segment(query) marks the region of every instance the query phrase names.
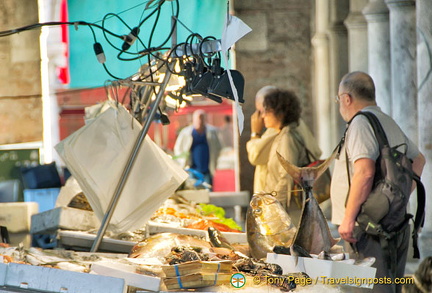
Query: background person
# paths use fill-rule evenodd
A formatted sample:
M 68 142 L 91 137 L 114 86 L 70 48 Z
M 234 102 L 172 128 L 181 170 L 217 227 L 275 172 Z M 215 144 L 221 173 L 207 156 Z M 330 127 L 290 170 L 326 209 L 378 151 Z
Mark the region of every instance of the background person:
M 233 129 L 232 118 L 230 115 L 225 115 L 224 118 L 224 125 L 219 128 L 221 144 L 222 144 L 223 148 L 233 148 L 234 144 L 234 136 L 233 138 L 234 133 Z
M 345 143 L 341 151 L 340 157 L 336 160 L 331 184 L 332 222 L 339 226 L 338 230 L 342 238 L 353 245 L 356 249 L 360 258 L 375 256 L 376 260 L 373 266 L 377 268 L 376 277 L 403 277 L 405 268 L 409 241 L 409 225 L 402 227 L 400 233 L 388 241 L 393 241 L 397 250 L 397 268 L 395 272 L 390 271 L 388 262 L 378 237 L 363 233 L 355 238 L 353 234 L 357 216 L 363 203 L 367 198 L 371 190 L 375 173 L 375 162 L 379 155 L 380 149 L 373 130 L 366 117 L 359 115 L 353 119 L 346 133 Z M 375 88 L 373 80 L 368 74 L 361 72 L 352 72 L 344 76 L 340 82 L 337 99 L 341 116 L 347 122 L 351 120 L 359 110 L 369 111 L 376 115 L 383 127 L 391 146 L 407 143 L 407 156 L 413 160 L 413 171 L 420 176 L 426 160 L 417 147 L 401 130 L 393 119 L 381 111 L 375 100 Z M 391 285 L 374 285 L 374 292 L 401 292 L 401 286 Z M 346 155 L 348 159 L 351 183 L 349 187 L 347 172 Z
M 265 86 L 256 92 L 255 103 L 256 110 L 251 117 L 251 139 L 255 139 L 247 143 L 248 158 L 251 164 L 255 166 L 253 192 L 256 193 L 263 191 L 265 186 L 265 179 L 267 172 L 267 162 L 264 153 L 266 149 L 270 148 L 270 147 L 278 133 L 274 128 L 264 128 L 264 122 L 259 112 L 263 110 L 263 103 L 265 95 L 277 90 L 276 86 Z
M 174 155 L 178 157 L 184 157 L 183 163 L 183 167 L 189 166 L 189 168 L 193 169 L 203 174 L 206 182 L 212 185 L 212 178 L 216 169 L 217 161 L 221 149 L 221 145 L 218 134 L 218 128 L 206 123 L 206 111 L 199 109 L 194 112 L 192 118 L 192 125 L 187 126 L 181 130 L 176 140 L 174 147 Z
M 281 90 L 272 86 L 267 86 L 258 91 L 256 97 L 256 106 L 257 110 L 251 117 L 251 138 L 247 143 L 248 158 L 252 165 L 256 166 L 254 188 L 254 192 L 263 192 L 270 193 L 276 191 L 276 197 L 290 215 L 295 225 L 297 225 L 300 217 L 301 209 L 294 201 L 291 195 L 291 190 L 293 185 L 293 181 L 291 177 L 282 166 L 277 158 L 276 151 L 280 153 L 283 157 L 295 165 L 300 166 L 307 164 L 309 160 L 307 157 L 305 147 L 293 135 L 300 136 L 305 144 L 316 158 L 320 158 L 321 152 L 316 141 L 307 127 L 300 119 L 301 111 L 301 107 L 300 102 L 294 92 L 287 90 Z M 266 131 L 261 135 L 265 125 Z
M 256 193 L 264 190 L 265 182 L 265 175 L 267 172 L 267 161 L 262 160 L 258 157 L 262 150 L 272 144 L 274 138 L 277 136 L 278 132 L 273 128 L 264 128 L 264 121 L 260 115 L 255 114 L 251 116 L 251 133 L 252 137 L 259 137 L 259 140 L 254 140 L 248 147 L 248 157 L 251 164 L 255 166 L 253 191 Z M 299 132 L 305 140 L 306 145 L 308 149 L 312 150 L 312 153 L 317 154 L 321 154 L 321 151 L 312 133 L 302 119 L 300 117 L 298 128 Z M 263 110 L 263 102 L 266 95 L 278 90 L 275 86 L 270 85 L 262 87 L 256 94 L 255 101 L 255 106 L 258 112 Z

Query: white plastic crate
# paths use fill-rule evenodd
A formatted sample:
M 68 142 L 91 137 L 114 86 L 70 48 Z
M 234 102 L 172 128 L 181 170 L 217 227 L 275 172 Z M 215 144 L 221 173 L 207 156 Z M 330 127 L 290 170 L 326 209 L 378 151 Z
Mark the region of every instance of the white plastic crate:
M 61 270 L 59 269 L 22 264 L 12 263 L 8 263 L 4 283 L 5 287 L 28 289 L 32 292 L 56 292 L 79 293 L 126 293 L 126 287 L 124 279 L 100 275 Z M 0 274 L 2 269 L 5 266 L 0 266 Z
M 39 212 L 43 212 L 54 208 L 58 195 L 60 191 L 60 188 L 49 188 L 45 189 L 24 189 L 24 201 L 27 202 L 37 202 L 39 206 Z
M 341 261 L 324 260 L 313 258 L 296 257 L 289 255 L 271 253 L 267 253 L 266 262 L 280 265 L 283 271 L 283 274 L 287 274 L 297 272 L 305 272 L 315 283 L 320 282 L 325 283 L 331 280 L 339 280 L 340 284 L 343 285 L 373 289 L 374 283 L 374 279 L 376 275 L 376 268 L 372 267 L 352 264 Z
M 31 225 L 31 216 L 38 213 L 38 207 L 37 203 L 31 202 L 10 202 L 6 203 L 0 203 L 0 225 L 7 227 L 9 233 L 13 233 L 26 232 L 30 231 Z

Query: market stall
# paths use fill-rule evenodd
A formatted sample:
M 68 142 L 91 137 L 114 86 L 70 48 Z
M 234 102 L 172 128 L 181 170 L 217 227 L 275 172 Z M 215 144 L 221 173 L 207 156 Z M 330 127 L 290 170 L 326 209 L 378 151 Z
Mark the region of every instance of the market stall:
M 362 263 L 355 263 L 339 247 L 334 247 L 330 259 L 326 260 L 316 254 L 311 258 L 295 257 L 284 254 L 268 253 L 262 260 L 251 257 L 251 245 L 245 231 L 231 218 L 225 218 L 224 209 L 211 203 L 200 203 L 188 200 L 179 194 L 173 194 L 151 215 L 149 221 L 140 229 L 118 233 L 108 230 L 101 243 L 99 252 L 89 252 L 96 237 L 96 232 L 100 222 L 78 190 L 80 201 L 79 208 L 73 199 L 68 204 L 76 207 L 61 206 L 32 216 L 31 231 L 33 235 L 48 235 L 56 240 L 55 245 L 48 248 L 0 247 L 2 278 L 0 285 L 6 290 L 18 288 L 32 292 L 122 292 L 175 292 L 190 289 L 200 292 L 236 292 L 240 290 L 262 292 L 277 292 L 291 290 L 298 292 L 322 292 L 323 288 L 328 292 L 349 292 L 349 286 L 332 285 L 329 280 L 345 280 L 374 279 L 374 270 L 366 260 Z M 72 190 L 69 183 L 64 190 Z M 65 194 L 61 194 L 60 202 Z
M 193 290 L 201 291 L 264 290 L 300 291 L 313 290 L 340 290 L 340 281 L 332 282 L 328 280 L 373 280 L 375 269 L 370 267 L 374 260 L 357 263 L 346 255 L 330 234 L 327 222 L 315 199 L 307 191 L 304 203 L 302 221 L 308 224 L 293 227 L 287 213 L 270 194 L 255 194 L 252 198 L 246 193 L 207 193 L 203 189 L 181 190 L 180 186 L 191 178 L 182 168 L 145 134 L 168 82 L 167 73 L 156 86 L 158 90 L 154 101 L 146 85 L 137 91 L 145 103 L 144 126 L 132 114 L 132 110 L 120 104 L 115 96 L 102 103 L 89 108 L 86 116 L 87 124 L 55 147 L 73 176 L 60 191 L 57 207 L 31 216 L 31 233 L 39 239 L 47 239 L 45 249 L 17 247 L 6 247 L 1 250 L 4 281 L 0 285 L 13 289 L 49 292 L 138 292 L 143 290 L 156 292 Z M 372 288 L 373 282 L 346 282 L 342 285 Z M 320 229 L 310 232 L 311 220 L 319 223 Z M 225 216 L 225 209 L 233 209 L 235 220 Z M 246 220 L 238 207 L 249 209 Z M 328 166 L 329 160 L 319 167 L 324 171 Z M 296 170 L 295 174 L 300 174 L 303 170 Z
M 85 110 L 85 125 L 57 144 L 55 148 L 71 173 L 71 179 L 60 189 L 55 207 L 36 213 L 30 206 L 26 215 L 26 230 L 31 222 L 30 232 L 37 245 L 3 245 L 0 249 L 0 290 L 7 292 L 38 292 L 103 293 L 184 291 L 257 292 L 284 291 L 323 292 L 340 291 L 341 284 L 327 281 L 356 278 L 373 279 L 376 270 L 370 267 L 373 260 L 357 262 L 347 256 L 331 235 L 325 219 L 315 199 L 306 193 L 303 210 L 302 222 L 317 220 L 320 229 L 311 232 L 308 224 L 293 227 L 287 213 L 273 197 L 267 194 L 257 194 L 252 197 L 246 192 L 211 192 L 201 189 L 183 189 L 190 175 L 181 167 L 147 135 L 150 125 L 156 120 L 166 124 L 168 118 L 164 111 L 171 105 L 175 110 L 191 102 L 187 97 L 198 94 L 219 103 L 225 98 L 233 101 L 240 132 L 243 126 L 243 115 L 240 105 L 243 101 L 244 79 L 240 72 L 223 68 L 222 64 L 229 66 L 228 49 L 251 29 L 234 16 L 227 15 L 224 38 L 202 37 L 192 33 L 185 42 L 176 44 L 175 25 L 171 28 L 172 48 L 146 48 L 136 54 L 148 57 L 148 62 L 140 66 L 138 72 L 124 79 L 119 78 L 106 83 L 106 100 Z M 122 52 L 128 50 L 139 34 L 139 26 L 123 37 Z M 369 282 L 347 282 L 342 285 L 370 288 L 374 285 Z M 97 41 L 94 47 L 99 61 L 104 61 L 103 50 Z M 182 84 L 176 82 L 174 89 L 170 87 L 179 78 L 184 80 Z M 118 93 L 128 96 L 128 103 L 121 103 L 126 99 Z M 172 18 L 173 23 L 177 23 L 177 17 Z M 328 161 L 320 169 L 328 167 Z M 246 219 L 243 213 L 248 208 Z

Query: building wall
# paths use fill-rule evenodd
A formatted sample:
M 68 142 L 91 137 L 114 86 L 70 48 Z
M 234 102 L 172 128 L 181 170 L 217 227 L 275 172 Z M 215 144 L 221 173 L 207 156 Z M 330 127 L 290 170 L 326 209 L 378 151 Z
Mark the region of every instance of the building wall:
M 41 91 L 40 56 L 39 43 L 40 30 L 32 30 L 0 38 L 0 62 L 1 66 L 0 73 L 0 144 L 6 144 L 38 141 L 42 141 L 43 129 Z M 38 21 L 38 1 L 34 0 L 2 0 L 0 7 L 0 31 L 11 29 L 39 22 Z
M 265 85 L 273 85 L 283 88 L 294 90 L 302 101 L 303 109 L 303 118 L 313 131 L 313 108 L 311 95 L 312 71 L 312 49 L 311 40 L 312 36 L 311 21 L 313 10 L 313 0 L 277 0 L 273 1 L 253 0 L 234 1 L 234 13 L 254 30 L 236 44 L 236 68 L 245 76 L 245 83 L 243 111 L 245 118 L 245 125 L 244 130 L 239 140 L 240 190 L 248 190 L 252 193 L 254 167 L 249 162 L 247 158 L 246 144 L 250 137 L 250 117 L 255 110 L 254 102 L 255 92 Z

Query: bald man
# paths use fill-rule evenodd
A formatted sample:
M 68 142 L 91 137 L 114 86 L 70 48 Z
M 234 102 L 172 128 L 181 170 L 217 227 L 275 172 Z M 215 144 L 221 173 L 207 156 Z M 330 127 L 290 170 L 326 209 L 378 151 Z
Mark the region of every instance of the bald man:
M 402 131 L 393 119 L 381 111 L 375 101 L 375 86 L 371 77 L 363 72 L 352 72 L 345 75 L 340 82 L 336 101 L 339 105 L 339 111 L 344 121 L 350 122 L 345 138 L 345 143 L 338 158 L 335 162 L 331 187 L 331 197 L 333 210 L 332 221 L 338 228 L 340 235 L 347 243 L 351 243 L 352 247 L 361 259 L 367 257 L 375 257 L 376 261 L 373 265 L 377 269 L 376 277 L 383 278 L 400 278 L 404 276 L 409 240 L 409 223 L 400 228 L 400 232 L 390 239 L 386 240 L 367 234 L 356 225 L 356 219 L 362 205 L 368 197 L 371 191 L 375 174 L 375 163 L 380 153 L 379 145 L 368 119 L 362 115 L 355 116 L 357 112 L 362 111 L 372 112 L 378 119 L 383 127 L 391 147 L 404 144 L 408 147 L 406 154 L 413 162 L 413 171 L 420 176 L 426 160 L 417 147 Z M 387 293 L 401 292 L 402 287 L 393 283 L 384 285 L 376 284 L 373 291 Z M 385 244 L 393 248 L 383 249 L 384 241 L 389 241 Z M 392 261 L 396 266 L 390 266 Z M 346 157 L 349 161 L 347 166 Z

